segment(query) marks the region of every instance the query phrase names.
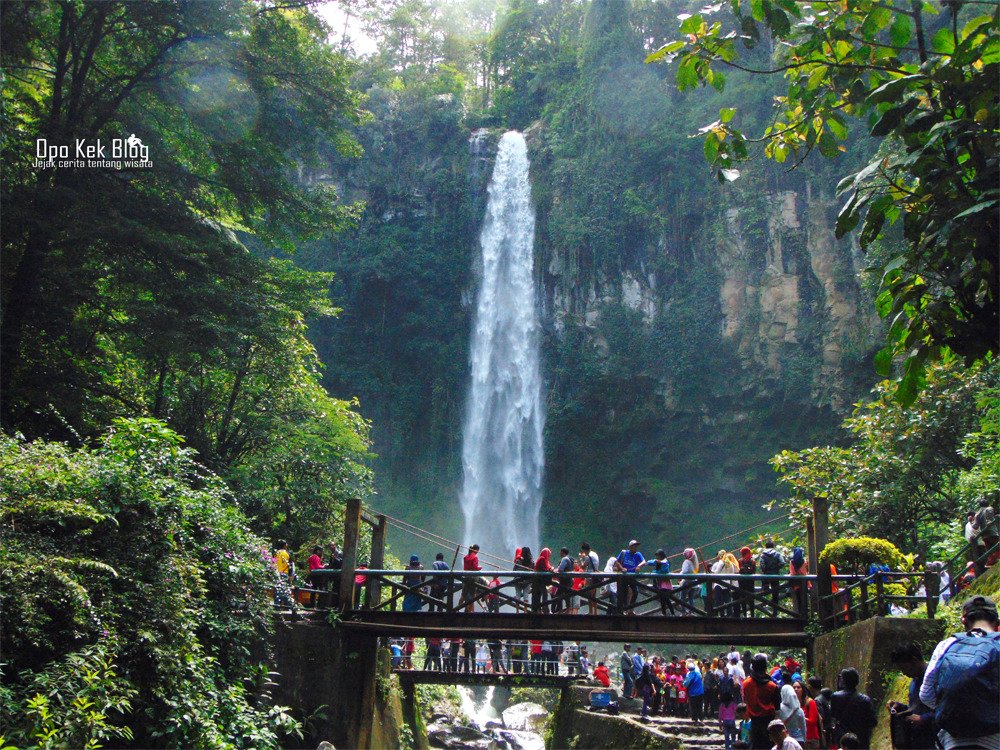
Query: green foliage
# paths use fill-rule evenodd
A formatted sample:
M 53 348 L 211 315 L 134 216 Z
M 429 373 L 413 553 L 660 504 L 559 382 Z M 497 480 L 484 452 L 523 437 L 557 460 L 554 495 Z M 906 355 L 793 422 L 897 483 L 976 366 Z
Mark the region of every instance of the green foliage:
M 1000 317 L 997 263 L 1000 150 L 995 82 L 1000 65 L 1000 9 L 984 15 L 979 4 L 952 2 L 941 16 L 935 4 L 915 2 L 903 10 L 888 0 L 868 0 L 852 3 L 738 2 L 705 6 L 699 13 L 680 15 L 682 39 L 669 42 L 647 57 L 647 62 L 677 60 L 676 79 L 680 91 L 702 85 L 725 86 L 721 67 L 785 76 L 786 91 L 776 99 L 774 118 L 759 138 L 748 138 L 735 123 L 733 109 L 723 109 L 718 120 L 702 128 L 705 158 L 718 169 L 720 182 L 738 178 L 737 163 L 749 157 L 748 143 L 762 140 L 766 156 L 780 163 L 792 158 L 798 163 L 814 150 L 831 159 L 843 152 L 851 118 L 866 118 L 872 136 L 890 141 L 890 151 L 839 182 L 838 193 L 847 197 L 836 224 L 838 237 L 856 228 L 865 212 L 859 238 L 863 247 L 877 241 L 886 226 L 902 219 L 905 250 L 890 258 L 880 259 L 881 291 L 876 300 L 878 314 L 890 321 L 886 345 L 875 362 L 880 375 L 889 375 L 894 356 L 903 360 L 896 397 L 910 405 L 926 381 L 926 365 L 953 351 L 971 363 L 995 351 Z M 761 69 L 741 60 L 737 40 L 753 47 L 767 33 L 778 46 L 773 60 Z M 713 17 L 725 5 L 732 10 L 733 18 Z
M 119 679 L 113 667 L 113 658 L 105 642 L 85 647 L 37 673 L 22 673 L 20 683 L 5 692 L 0 710 L 8 738 L 23 742 L 25 747 L 39 748 L 78 747 L 89 750 L 106 746 L 108 742 L 127 742 L 133 739 L 132 730 L 123 723 L 132 708 L 131 702 L 137 693 L 127 681 Z
M 828 544 L 820 554 L 820 563 L 825 564 L 833 564 L 842 572 L 859 571 L 866 572 L 869 565 L 875 563 L 888 565 L 892 569 L 898 568 L 903 563 L 903 555 L 895 545 L 884 539 L 869 537 L 844 537 Z
M 785 506 L 792 512 L 795 527 L 801 529 L 815 496 L 829 499 L 833 534 L 877 533 L 900 545 L 926 554 L 982 492 L 1000 480 L 998 414 L 998 370 L 992 361 L 967 370 L 951 359 L 928 368 L 927 385 L 910 408 L 899 405 L 893 384 L 884 381 L 873 390 L 871 400 L 857 404 L 851 417 L 843 421 L 847 445 L 832 445 L 779 453 L 770 462 L 792 494 Z
M 31 745 L 41 732 L 60 745 L 81 746 L 91 739 L 133 738 L 139 747 L 166 744 L 196 747 L 277 747 L 279 736 L 299 729 L 285 709 L 271 705 L 268 686 L 254 660 L 264 649 L 271 625 L 270 605 L 264 592 L 274 576 L 263 542 L 251 532 L 223 482 L 198 464 L 179 436 L 154 419 L 120 420 L 97 448 L 72 450 L 62 444 L 0 438 L 0 488 L 5 498 L 0 565 L 5 572 L 0 598 L 5 669 L 4 723 L 9 739 Z

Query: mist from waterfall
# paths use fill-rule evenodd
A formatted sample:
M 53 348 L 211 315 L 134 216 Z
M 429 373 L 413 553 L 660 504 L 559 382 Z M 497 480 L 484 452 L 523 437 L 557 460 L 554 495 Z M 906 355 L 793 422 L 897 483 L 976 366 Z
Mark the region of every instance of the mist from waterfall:
M 483 551 L 511 561 L 515 548 L 526 545 L 538 552 L 540 506 L 542 497 L 544 412 L 542 407 L 539 359 L 539 323 L 533 267 L 533 251 L 535 216 L 531 200 L 527 146 L 521 133 L 510 131 L 501 138 L 488 193 L 486 213 L 480 237 L 482 272 L 471 342 L 471 380 L 463 438 L 463 483 L 461 503 L 465 521 L 464 542 L 481 544 Z

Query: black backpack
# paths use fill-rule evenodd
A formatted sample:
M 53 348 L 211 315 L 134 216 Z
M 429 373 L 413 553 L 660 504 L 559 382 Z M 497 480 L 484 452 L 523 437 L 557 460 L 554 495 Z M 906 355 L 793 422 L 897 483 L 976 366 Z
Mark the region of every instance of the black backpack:
M 781 557 L 777 550 L 773 549 L 766 549 L 761 556 L 760 566 L 762 574 L 778 574 L 783 566 L 783 562 Z

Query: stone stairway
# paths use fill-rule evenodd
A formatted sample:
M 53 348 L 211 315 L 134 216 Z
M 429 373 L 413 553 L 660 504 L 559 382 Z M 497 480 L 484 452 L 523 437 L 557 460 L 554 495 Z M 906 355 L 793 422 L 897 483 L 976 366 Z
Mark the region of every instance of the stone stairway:
M 685 717 L 656 715 L 648 717 L 648 721 L 642 722 L 643 726 L 653 729 L 669 737 L 679 740 L 683 747 L 697 748 L 701 750 L 724 750 L 724 739 L 717 720 L 704 720 L 698 724 Z M 641 705 L 636 701 L 624 700 L 621 706 L 623 716 L 635 721 L 640 721 L 638 715 Z
M 686 718 L 667 716 L 650 716 L 648 725 L 654 727 L 664 734 L 676 738 L 682 742 L 684 747 L 699 748 L 706 750 L 724 749 L 724 738 L 721 732 L 717 721 L 704 721 L 700 723 L 696 723 Z

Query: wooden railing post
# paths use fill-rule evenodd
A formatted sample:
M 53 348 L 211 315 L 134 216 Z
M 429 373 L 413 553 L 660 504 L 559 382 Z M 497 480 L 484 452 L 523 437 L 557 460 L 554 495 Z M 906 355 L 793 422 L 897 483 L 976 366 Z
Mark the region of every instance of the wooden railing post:
M 369 568 L 377 570 L 384 568 L 384 556 L 387 521 L 385 515 L 377 515 L 377 524 L 373 527 L 372 534 L 371 552 Z M 369 575 L 366 584 L 366 608 L 373 609 L 380 601 L 381 579 Z
M 862 619 L 867 619 L 870 617 L 869 602 L 868 578 L 864 577 L 861 582 L 860 592 L 861 600 L 860 606 L 861 616 Z
M 940 579 L 939 575 L 936 571 L 925 568 L 924 575 L 924 581 L 927 615 L 928 619 L 934 619 L 940 594 Z
M 820 620 L 825 626 L 832 627 L 835 608 L 835 603 L 832 598 L 832 574 L 829 565 L 821 565 L 818 558 L 829 542 L 829 506 L 827 498 L 815 497 L 813 501 L 813 511 L 812 522 L 816 552 L 815 557 L 817 568 L 816 594 L 817 610 Z
M 884 582 L 882 576 L 877 573 L 875 578 L 876 590 L 876 616 L 887 616 L 889 611 L 889 606 L 885 599 Z
M 818 570 L 819 551 L 816 545 L 815 523 L 813 517 L 807 517 L 806 522 L 808 564 L 807 573 L 817 576 Z M 807 603 L 807 611 L 811 604 L 812 613 L 820 613 L 819 598 L 819 589 L 818 582 L 811 585 L 807 584 L 807 596 L 803 598 Z M 803 615 L 808 619 L 809 614 L 808 611 Z
M 340 597 L 341 609 L 345 611 L 353 609 L 354 581 L 357 562 L 358 539 L 361 520 L 361 500 L 357 498 L 352 498 L 347 501 L 347 506 L 345 511 L 343 557 L 340 585 Z

